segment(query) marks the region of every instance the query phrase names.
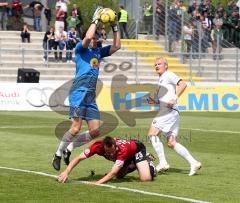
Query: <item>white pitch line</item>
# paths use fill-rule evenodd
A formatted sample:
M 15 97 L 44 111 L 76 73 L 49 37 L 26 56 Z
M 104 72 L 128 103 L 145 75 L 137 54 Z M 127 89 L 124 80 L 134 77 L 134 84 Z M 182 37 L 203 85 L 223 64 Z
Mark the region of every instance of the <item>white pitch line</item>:
M 199 200 L 189 198 L 181 197 L 170 195 L 163 194 L 152 192 L 142 191 L 144 190 L 133 189 L 125 187 L 120 187 L 112 185 L 106 184 L 95 184 L 91 182 L 85 181 L 81 181 L 73 180 L 71 181 L 77 182 L 83 184 L 88 184 L 95 185 L 101 187 L 105 187 L 118 190 L 122 190 L 130 192 L 138 193 L 146 195 L 163 197 L 168 198 L 174 199 L 181 200 L 188 202 L 201 203 L 210 203 L 210 202 Z M 0 169 L 10 170 L 13 171 L 17 171 L 27 173 L 35 174 L 49 177 L 56 178 L 59 176 L 41 172 L 29 170 L 20 169 L 14 168 L 4 167 L 0 166 Z
M 211 130 L 205 129 L 191 128 L 180 128 L 181 131 L 181 129 L 186 130 L 200 131 L 203 132 L 210 132 L 223 133 L 236 134 L 240 134 L 240 131 L 230 131 L 222 130 L 224 131 L 218 130 Z
M 53 125 L 31 125 L 23 126 L 25 125 L 19 126 L 0 126 L 0 129 L 27 129 L 44 128 L 49 128 L 54 127 L 54 123 Z M 180 128 L 181 131 L 181 129 L 184 130 L 189 130 L 205 132 L 210 132 L 223 133 L 236 134 L 240 134 L 240 131 L 230 131 L 226 130 L 220 131 L 222 130 L 217 130 L 211 129 L 213 130 L 206 129 L 190 128 Z M 124 126 L 120 126 L 120 128 L 128 128 L 130 127 Z

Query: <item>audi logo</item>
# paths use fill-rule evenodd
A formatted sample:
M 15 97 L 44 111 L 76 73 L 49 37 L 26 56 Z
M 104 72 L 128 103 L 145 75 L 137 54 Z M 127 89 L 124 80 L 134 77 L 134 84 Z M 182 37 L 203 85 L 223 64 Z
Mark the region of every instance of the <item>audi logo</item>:
M 66 107 L 66 106 L 63 101 L 60 100 L 61 96 L 60 94 L 62 93 L 63 95 L 63 91 L 68 91 L 70 90 L 62 89 L 56 89 L 49 87 L 40 88 L 38 87 L 34 87 L 29 89 L 28 89 L 26 93 L 26 100 L 31 106 L 36 107 L 41 107 L 46 106 L 51 108 L 54 107 L 61 106 Z M 55 93 L 56 96 L 52 99 L 50 104 L 50 98 L 53 93 Z

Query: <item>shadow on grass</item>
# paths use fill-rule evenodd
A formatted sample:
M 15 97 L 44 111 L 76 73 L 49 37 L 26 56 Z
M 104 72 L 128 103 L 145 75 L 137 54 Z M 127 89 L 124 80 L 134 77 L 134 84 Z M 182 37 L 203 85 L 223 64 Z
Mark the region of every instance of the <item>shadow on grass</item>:
M 187 174 L 190 172 L 188 170 L 184 169 L 175 168 L 171 168 L 166 172 L 175 173 Z
M 130 176 L 125 176 L 124 178 L 118 179 L 114 178 L 116 179 L 111 180 L 111 183 L 115 183 L 130 182 L 139 182 L 139 178 L 138 177 Z M 103 176 L 104 178 L 104 175 L 98 174 L 96 175 L 90 175 L 86 177 L 81 177 L 76 179 L 72 179 L 72 180 L 77 181 L 96 181 L 102 178 Z

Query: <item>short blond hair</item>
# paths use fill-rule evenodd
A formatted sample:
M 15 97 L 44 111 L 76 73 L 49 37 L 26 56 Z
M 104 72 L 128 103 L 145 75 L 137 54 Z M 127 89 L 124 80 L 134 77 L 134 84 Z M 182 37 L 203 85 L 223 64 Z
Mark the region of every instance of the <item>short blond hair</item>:
M 168 63 L 167 59 L 166 59 L 163 57 L 157 57 L 155 60 L 155 61 L 162 60 L 165 64 L 168 70 Z

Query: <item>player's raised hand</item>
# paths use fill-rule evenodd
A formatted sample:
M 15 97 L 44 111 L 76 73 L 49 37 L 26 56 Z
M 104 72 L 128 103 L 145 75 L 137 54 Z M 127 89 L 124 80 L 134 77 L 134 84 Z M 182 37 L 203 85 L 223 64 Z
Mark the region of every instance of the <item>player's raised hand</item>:
M 92 18 L 92 23 L 93 23 L 97 24 L 100 18 L 100 14 L 103 10 L 103 7 L 99 6 L 98 6 L 95 11 Z
M 67 182 L 68 180 L 68 173 L 64 171 L 64 172 L 61 173 L 58 177 L 58 182 L 63 183 Z
M 118 32 L 119 28 L 118 30 L 118 18 L 116 12 L 115 13 L 115 17 L 114 21 L 110 23 L 110 25 L 112 28 L 113 32 Z

